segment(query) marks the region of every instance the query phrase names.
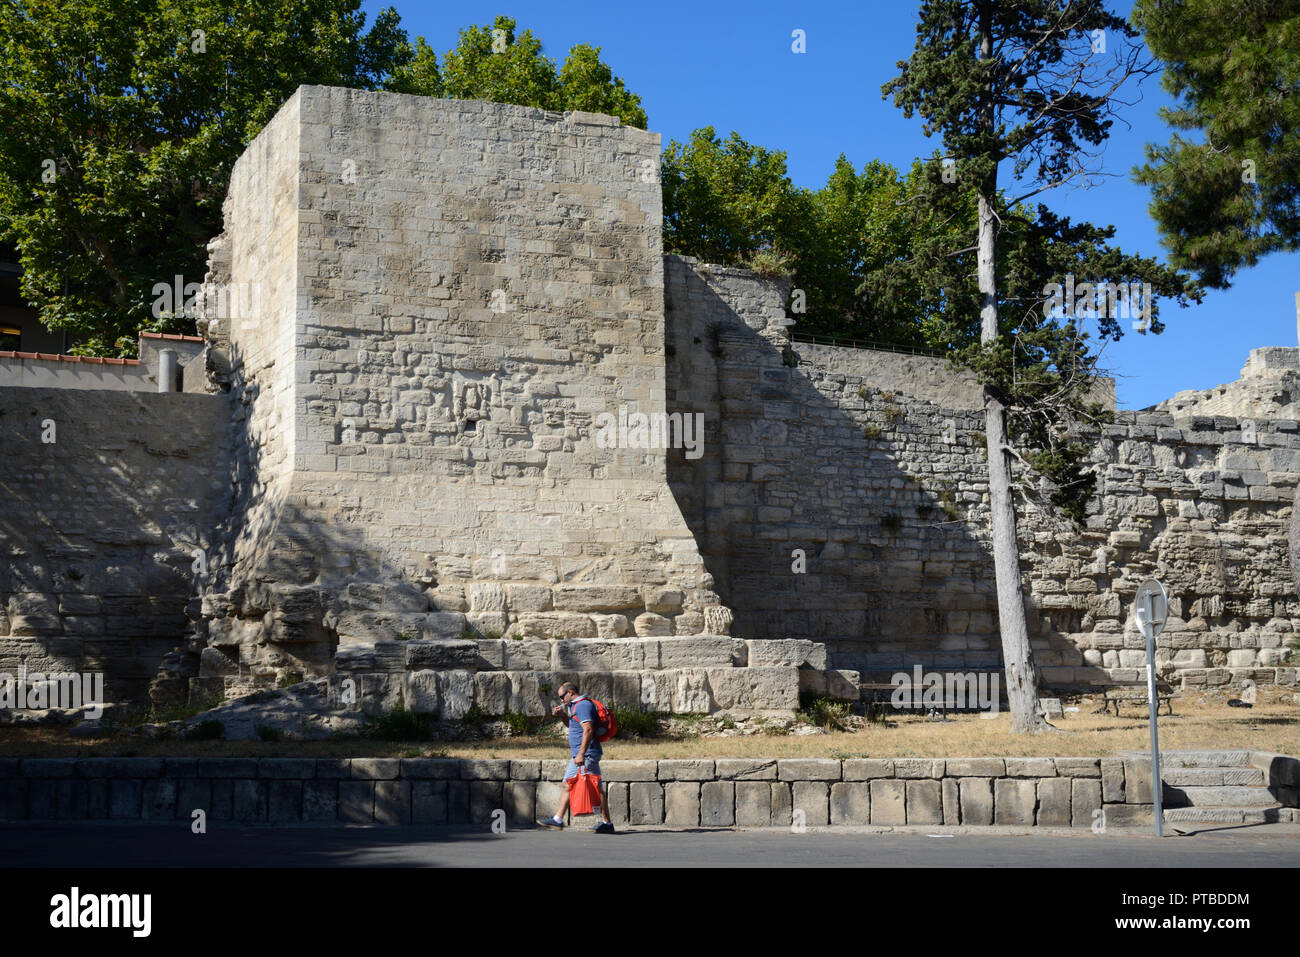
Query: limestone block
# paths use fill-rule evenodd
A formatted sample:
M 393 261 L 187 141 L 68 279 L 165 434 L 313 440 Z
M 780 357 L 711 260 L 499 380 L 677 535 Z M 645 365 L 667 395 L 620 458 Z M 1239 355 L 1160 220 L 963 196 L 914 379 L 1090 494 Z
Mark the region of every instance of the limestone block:
M 1071 825 L 1075 827 L 1091 827 L 1095 818 L 1094 812 L 1102 807 L 1102 781 L 1074 777 L 1071 781 Z
M 606 639 L 612 639 L 621 638 L 629 632 L 631 626 L 625 616 L 612 614 L 592 614 L 592 618 L 596 625 L 599 637 Z
M 830 785 L 824 781 L 791 781 L 793 811 L 803 811 L 803 821 L 806 826 L 826 826 L 829 822 L 829 793 Z
M 676 672 L 675 685 L 672 690 L 671 711 L 678 713 L 710 713 L 714 710 L 712 697 L 710 691 L 708 674 L 703 670 L 681 669 Z M 662 702 L 658 707 L 662 710 Z
M 772 782 L 770 793 L 771 817 L 770 822 L 772 826 L 792 827 L 792 798 L 791 785 L 784 782 Z
M 532 827 L 537 818 L 536 803 L 537 781 L 517 781 L 511 780 L 504 785 L 502 799 L 508 825 Z
M 936 759 L 912 758 L 895 758 L 894 763 L 894 776 L 900 778 L 908 778 L 917 779 L 924 778 L 937 779 L 944 775 L 944 761 Z
M 701 635 L 705 630 L 705 623 L 703 615 L 698 612 L 685 612 L 671 619 L 673 634 L 679 636 Z
M 672 782 L 663 784 L 665 815 L 664 823 L 670 827 L 698 827 L 700 823 L 700 784 L 696 782 Z
M 740 711 L 795 710 L 798 706 L 798 671 L 786 668 L 747 668 L 707 668 L 707 685 L 719 709 Z
M 522 614 L 510 628 L 507 637 L 521 636 L 525 638 L 537 638 L 551 640 L 566 638 L 597 638 L 596 625 L 590 616 L 569 612 L 540 612 Z
M 1000 758 L 950 758 L 945 760 L 945 773 L 952 777 L 1000 777 L 1006 775 L 1006 768 L 1004 760 Z
M 556 611 L 605 612 L 617 612 L 642 607 L 642 601 L 638 589 L 632 586 L 610 585 L 560 584 L 553 589 L 553 601 Z
M 775 780 L 777 776 L 777 763 L 771 760 L 715 758 L 716 773 L 719 779 L 736 780 Z
M 1063 777 L 1071 777 L 1075 778 L 1084 777 L 1100 778 L 1101 774 L 1100 758 L 1068 757 L 1054 758 L 1057 774 Z
M 633 782 L 628 785 L 628 793 L 629 825 L 659 825 L 665 822 L 665 798 L 664 787 L 656 782 Z M 698 785 L 688 785 L 688 787 L 698 787 Z
M 850 758 L 843 761 L 843 780 L 848 781 L 867 781 L 877 778 L 892 778 L 894 774 L 893 759 L 872 759 Z
M 942 802 L 943 824 L 948 825 L 960 825 L 960 804 L 958 779 L 947 777 L 940 782 L 942 787 Z
M 440 717 L 445 720 L 452 720 L 464 717 L 474 702 L 474 675 L 465 671 L 436 671 L 438 693 L 440 704 Z
M 772 805 L 770 784 L 763 781 L 737 781 L 735 785 L 735 824 L 741 827 L 767 827 L 771 822 Z
M 483 713 L 495 716 L 504 714 L 509 709 L 512 685 L 510 675 L 504 672 L 486 672 L 474 674 L 474 699 Z
M 703 607 L 706 633 L 713 635 L 729 635 L 734 616 L 731 610 L 725 606 L 719 605 L 712 605 Z
M 655 587 L 643 589 L 643 601 L 646 611 L 666 616 L 678 615 L 682 610 L 684 595 L 680 590 L 668 588 Z
M 1254 649 L 1243 648 L 1239 649 L 1232 649 L 1227 652 L 1227 666 L 1230 668 L 1249 668 L 1254 667 L 1257 663 L 1257 654 Z
M 429 615 L 417 612 L 345 612 L 339 616 L 336 628 L 340 643 L 387 641 L 398 639 L 418 639 L 427 635 L 426 623 Z M 460 615 L 462 628 L 465 618 Z M 460 637 L 458 628 L 455 637 Z
M 904 825 L 906 821 L 906 781 L 891 779 L 877 779 L 870 782 L 870 808 L 872 825 Z
M 940 781 L 931 779 L 906 781 L 906 811 L 908 824 L 943 824 L 942 792 Z
M 748 662 L 751 667 L 785 667 L 808 668 L 818 671 L 825 671 L 828 666 L 828 658 L 826 646 L 822 643 L 802 639 L 754 640 L 746 641 L 748 652 Z
M 506 633 L 510 624 L 509 615 L 503 612 L 472 612 L 466 615 L 468 626 L 481 635 L 502 635 Z
M 417 714 L 437 714 L 440 709 L 437 680 L 437 673 L 431 670 L 407 673 L 404 677 L 403 696 L 405 708 Z
M 670 620 L 662 616 L 648 612 L 637 616 L 633 623 L 633 628 L 636 635 L 640 637 L 666 637 L 672 635 L 672 624 Z
M 1117 758 L 1102 758 L 1101 762 L 1102 774 L 1102 799 L 1104 804 L 1121 803 L 1125 802 L 1125 783 L 1124 764 L 1122 760 Z
M 467 617 L 463 613 L 445 612 L 431 612 L 425 617 L 424 630 L 424 637 L 435 639 L 458 639 L 463 637 L 468 625 Z
M 624 782 L 643 781 L 657 781 L 657 762 L 653 760 L 612 760 L 602 762 L 603 780 Z
M 29 636 L 61 633 L 62 629 L 58 612 L 56 596 L 33 592 L 17 592 L 9 596 L 8 603 L 9 633 L 14 636 Z
M 552 650 L 550 641 L 535 639 L 512 639 L 504 641 L 504 659 L 503 670 L 512 671 L 542 671 L 551 670 Z
M 1070 827 L 1072 817 L 1071 808 L 1072 780 L 1067 778 L 1059 778 L 1041 779 L 1038 783 L 1038 795 L 1037 826 Z
M 413 585 L 405 582 L 393 583 L 363 583 L 355 582 L 348 584 L 340 597 L 344 605 L 351 610 L 364 611 L 407 612 L 426 612 L 429 607 L 429 597 Z
M 561 640 L 552 641 L 552 671 L 612 671 L 613 657 L 609 641 L 601 640 Z
M 959 778 L 961 809 L 961 824 L 966 825 L 992 825 L 994 817 L 994 798 L 991 779 L 982 777 Z
M 650 666 L 666 669 L 681 668 L 697 668 L 711 666 L 731 667 L 735 651 L 733 639 L 708 636 L 651 639 L 658 653 L 658 664 Z M 646 659 L 650 659 L 650 650 L 647 646 Z M 626 646 L 630 642 L 621 642 L 620 647 Z
M 508 584 L 504 586 L 506 597 L 506 605 L 508 610 L 517 614 L 548 611 L 552 609 L 552 590 L 550 586 L 544 585 L 522 584 Z
M 837 759 L 802 759 L 787 758 L 777 760 L 778 778 L 784 781 L 810 780 L 829 781 L 839 781 L 843 775 L 841 761 Z
M 608 783 L 604 784 L 611 823 L 617 827 L 626 826 L 629 822 L 628 783 Z
M 471 611 L 478 612 L 504 612 L 507 607 L 505 590 L 502 584 L 492 582 L 475 582 L 465 587 Z
M 511 683 L 509 710 L 534 716 L 551 714 L 551 707 L 555 704 L 554 693 L 558 684 L 553 681 L 548 673 L 543 671 L 508 671 Z M 543 685 L 551 686 L 545 691 L 541 690 Z
M 431 611 L 467 613 L 470 609 L 463 586 L 447 584 L 426 591 Z
M 713 827 L 730 827 L 735 825 L 735 784 L 727 781 L 706 781 L 701 785 L 700 802 L 700 826 Z
M 475 639 L 422 640 L 403 642 L 404 659 L 406 668 L 412 670 L 461 670 L 472 671 L 478 669 L 479 645 Z
M 1056 768 L 1052 758 L 1005 758 L 1006 776 L 1027 778 L 1036 777 L 1047 777 L 1056 776 Z
M 663 781 L 702 781 L 714 779 L 716 773 L 714 761 L 710 759 L 666 759 L 658 761 L 658 780 Z
M 864 826 L 870 824 L 870 784 L 866 782 L 837 782 L 831 785 L 830 796 L 830 824 L 835 825 L 857 825 Z
M 998 825 L 1033 825 L 1036 800 L 1036 781 L 1032 779 L 999 779 L 994 782 L 994 823 Z

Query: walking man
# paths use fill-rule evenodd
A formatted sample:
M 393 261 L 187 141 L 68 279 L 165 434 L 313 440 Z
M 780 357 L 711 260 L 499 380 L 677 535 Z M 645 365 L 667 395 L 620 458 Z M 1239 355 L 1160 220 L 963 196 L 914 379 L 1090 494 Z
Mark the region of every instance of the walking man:
M 566 771 L 562 799 L 554 817 L 536 821 L 540 826 L 557 830 L 564 828 L 564 816 L 569 804 L 568 782 L 584 768 L 588 774 L 600 775 L 599 763 L 603 749 L 596 737 L 597 709 L 589 698 L 580 695 L 574 682 L 566 682 L 559 687 L 560 704 L 553 708 L 553 714 L 568 723 L 571 758 Z M 601 822 L 589 828 L 594 834 L 613 834 L 615 830 L 609 816 L 606 788 L 602 782 L 600 793 Z

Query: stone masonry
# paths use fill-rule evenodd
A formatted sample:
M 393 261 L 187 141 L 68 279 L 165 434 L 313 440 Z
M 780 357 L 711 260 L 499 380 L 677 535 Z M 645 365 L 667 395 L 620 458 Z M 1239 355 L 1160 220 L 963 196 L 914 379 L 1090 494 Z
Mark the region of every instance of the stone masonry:
M 940 359 L 791 341 L 787 281 L 662 254 L 659 137 L 604 116 L 303 86 L 250 145 L 231 175 L 223 233 L 212 242 L 202 354 L 184 366 L 184 396 L 68 388 L 0 387 L 0 481 L 11 500 L 0 524 L 0 668 L 104 670 L 110 700 L 140 699 L 151 679 L 156 704 L 230 698 L 304 678 L 334 708 L 374 713 L 398 706 L 453 719 L 471 711 L 545 713 L 550 691 L 568 677 L 615 703 L 663 711 L 790 711 L 801 689 L 855 698 L 860 680 L 903 670 L 999 670 L 1000 659 L 977 390 Z M 1024 511 L 1019 535 L 1036 657 L 1047 685 L 1064 688 L 1138 679 L 1143 645 L 1127 614 L 1138 581 L 1155 573 L 1170 586 L 1174 614 L 1157 645 L 1161 671 L 1190 685 L 1296 681 L 1284 642 L 1300 628 L 1300 609 L 1287 555 L 1287 524 L 1300 470 L 1300 423 L 1251 409 L 1251 419 L 1187 408 L 1123 414 L 1092 438 L 1099 490 L 1084 530 Z M 623 413 L 702 417 L 700 448 L 598 442 L 598 417 Z M 1263 350 L 1248 369 L 1282 368 L 1293 350 Z M 58 445 L 41 442 L 41 422 L 58 422 Z M 221 289 L 254 289 L 221 305 Z

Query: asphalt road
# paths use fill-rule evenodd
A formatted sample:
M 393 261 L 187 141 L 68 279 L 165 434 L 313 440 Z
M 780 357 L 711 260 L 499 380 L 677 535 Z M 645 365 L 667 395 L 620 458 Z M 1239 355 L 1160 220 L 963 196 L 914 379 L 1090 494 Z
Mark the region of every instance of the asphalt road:
M 211 823 L 206 834 L 192 835 L 187 821 L 169 825 L 112 825 L 100 823 L 41 823 L 0 825 L 0 845 L 4 867 L 202 867 L 547 867 L 598 863 L 605 867 L 844 867 L 919 868 L 942 867 L 1145 868 L 1300 867 L 1300 825 L 1219 826 L 1185 836 L 1169 833 L 1162 839 L 1134 830 L 1097 835 L 1087 831 L 1000 828 L 818 829 L 693 830 L 631 829 L 612 835 L 589 835 L 583 827 L 562 832 L 522 829 L 494 835 L 489 829 L 252 827 Z

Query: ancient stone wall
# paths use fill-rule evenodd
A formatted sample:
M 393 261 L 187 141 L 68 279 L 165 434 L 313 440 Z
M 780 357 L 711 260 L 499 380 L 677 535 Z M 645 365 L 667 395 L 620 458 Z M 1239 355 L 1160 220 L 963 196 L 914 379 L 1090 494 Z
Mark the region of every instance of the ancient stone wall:
M 954 396 L 949 385 L 918 375 L 911 394 L 878 387 L 875 357 L 840 347 L 787 342 L 780 308 L 787 290 L 772 279 L 668 258 L 669 394 L 673 408 L 704 411 L 711 424 L 702 460 L 671 459 L 670 479 L 725 601 L 736 611 L 735 633 L 750 638 L 798 637 L 826 643 L 833 667 L 886 674 L 918 664 L 939 669 L 999 669 L 1001 661 L 989 536 L 982 413 L 925 402 Z M 1286 525 L 1300 468 L 1300 425 L 1284 419 L 1242 423 L 1235 419 L 1122 413 L 1094 439 L 1100 478 L 1087 527 L 1079 531 L 1033 509 L 1021 509 L 1022 562 L 1037 662 L 1048 682 L 1060 686 L 1138 679 L 1142 641 L 1128 617 L 1132 597 L 1141 578 L 1157 573 L 1170 588 L 1174 614 L 1157 644 L 1160 667 L 1195 684 L 1245 680 L 1294 682 L 1296 669 L 1284 666 L 1283 640 L 1300 625 L 1300 613 L 1286 555 Z
M 32 388 L 0 388 L 0 485 L 6 497 L 0 515 L 0 673 L 63 671 L 104 672 L 107 701 L 140 699 L 165 656 L 187 639 L 191 624 L 186 614 L 195 584 L 195 549 L 207 553 L 216 517 L 227 504 L 225 425 L 229 412 L 225 401 L 215 396 Z
M 416 660 L 387 650 L 398 641 L 637 638 L 725 634 L 731 615 L 719 604 L 692 535 L 668 487 L 663 447 L 605 447 L 596 439 L 601 415 L 664 413 L 664 330 L 658 135 L 620 126 L 609 116 L 304 86 L 238 164 L 226 208 L 226 233 L 213 244 L 211 285 L 261 280 L 266 314 L 209 325 L 215 379 L 227 378 L 247 415 L 240 428 L 250 454 L 233 480 L 250 521 L 232 528 L 222 579 L 206 596 L 203 676 L 235 691 L 234 678 L 268 679 L 340 668 L 377 674 L 386 694 Z

